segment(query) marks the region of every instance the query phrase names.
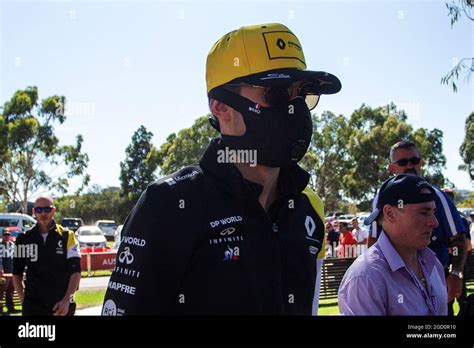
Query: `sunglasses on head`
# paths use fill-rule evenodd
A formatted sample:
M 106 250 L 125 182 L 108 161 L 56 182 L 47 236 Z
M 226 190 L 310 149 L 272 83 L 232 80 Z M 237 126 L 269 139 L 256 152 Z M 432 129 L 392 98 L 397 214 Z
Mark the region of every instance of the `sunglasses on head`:
M 40 214 L 38 213 L 42 213 L 44 211 L 46 213 L 51 213 L 53 209 L 53 207 L 52 206 L 49 206 L 45 207 L 34 207 L 34 212 Z
M 240 87 L 247 86 L 251 87 L 264 89 L 264 98 L 267 104 L 271 106 L 280 106 L 285 104 L 289 102 L 294 96 L 293 90 L 296 88 L 292 86 L 280 86 L 268 87 L 251 85 L 239 84 L 228 84 L 225 86 L 234 87 Z M 320 97 L 320 92 L 316 84 L 309 82 L 307 82 L 298 87 L 296 95 L 303 98 L 305 101 L 309 110 L 313 110 L 317 105 L 319 101 Z
M 412 165 L 417 165 L 420 163 L 421 159 L 422 158 L 416 157 L 411 157 L 413 158 L 405 159 L 407 158 L 397 160 L 391 163 L 396 163 L 400 166 L 404 166 L 408 165 L 409 161 Z

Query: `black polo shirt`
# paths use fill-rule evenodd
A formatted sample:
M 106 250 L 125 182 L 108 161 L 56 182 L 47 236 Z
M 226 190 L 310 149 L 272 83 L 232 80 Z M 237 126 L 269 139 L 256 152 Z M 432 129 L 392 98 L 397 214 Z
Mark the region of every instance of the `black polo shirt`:
M 59 225 L 54 222 L 47 236 L 45 241 L 41 235 L 37 224 L 32 228 L 23 234 L 18 235 L 16 242 L 16 253 L 13 264 L 13 275 L 23 276 L 26 267 L 25 296 L 29 301 L 51 306 L 62 299 L 67 290 L 71 274 L 81 271 L 80 266 L 80 260 L 79 245 L 74 236 L 74 232 L 65 230 Z

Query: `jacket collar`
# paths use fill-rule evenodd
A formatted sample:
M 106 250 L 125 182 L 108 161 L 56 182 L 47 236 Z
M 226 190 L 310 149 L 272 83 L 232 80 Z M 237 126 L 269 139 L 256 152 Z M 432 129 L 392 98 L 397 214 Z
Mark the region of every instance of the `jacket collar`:
M 62 226 L 56 224 L 55 220 L 53 218 L 51 227 L 48 232 L 49 233 L 54 232 L 58 234 L 60 236 L 62 236 L 63 230 Z M 31 231 L 36 233 L 39 234 L 40 234 L 39 229 L 38 222 L 32 229 Z
M 234 165 L 230 163 L 218 163 L 217 159 L 219 150 L 224 151 L 224 147 L 220 138 L 214 138 L 210 143 L 200 160 L 199 164 L 203 171 L 214 179 L 217 186 L 225 191 L 243 198 L 249 194 L 254 195 L 258 198 L 264 187 L 258 184 L 245 179 Z M 310 175 L 298 165 L 294 163 L 291 167 L 281 168 L 278 180 L 277 186 L 280 196 L 290 196 L 295 195 L 303 191 L 308 184 Z

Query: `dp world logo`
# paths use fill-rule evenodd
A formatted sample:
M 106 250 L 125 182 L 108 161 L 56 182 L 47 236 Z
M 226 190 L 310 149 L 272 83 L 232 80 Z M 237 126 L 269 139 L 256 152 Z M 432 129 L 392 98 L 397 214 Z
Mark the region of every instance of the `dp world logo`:
M 120 253 L 119 258 L 118 257 L 120 263 L 124 263 L 124 260 L 127 265 L 133 263 L 134 259 L 134 257 L 132 253 L 131 254 L 130 249 L 129 247 L 125 247 L 123 251 Z

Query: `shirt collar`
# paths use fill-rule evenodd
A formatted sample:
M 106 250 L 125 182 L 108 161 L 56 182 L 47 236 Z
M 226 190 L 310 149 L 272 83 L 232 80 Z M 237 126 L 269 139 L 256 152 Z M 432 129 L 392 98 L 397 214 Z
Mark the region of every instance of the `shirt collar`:
M 222 144 L 221 138 L 216 138 L 211 140 L 210 144 L 201 158 L 199 164 L 203 171 L 212 176 L 215 180 L 217 185 L 224 190 L 240 196 L 244 196 L 249 194 L 253 194 L 258 198 L 264 187 L 258 184 L 245 179 L 234 165 L 230 163 L 217 163 L 217 151 L 225 148 Z M 290 195 L 302 192 L 308 184 L 310 175 L 298 165 L 295 164 L 287 168 L 281 168 L 277 185 L 279 192 L 282 196 Z
M 394 272 L 401 268 L 406 268 L 405 263 L 396 250 L 388 237 L 383 230 L 377 242 L 378 247 L 382 252 L 390 267 L 393 273 Z M 418 251 L 418 252 L 424 260 L 429 260 L 435 258 L 435 253 L 427 247 Z M 431 262 L 426 265 L 429 271 L 434 267 L 434 263 Z

